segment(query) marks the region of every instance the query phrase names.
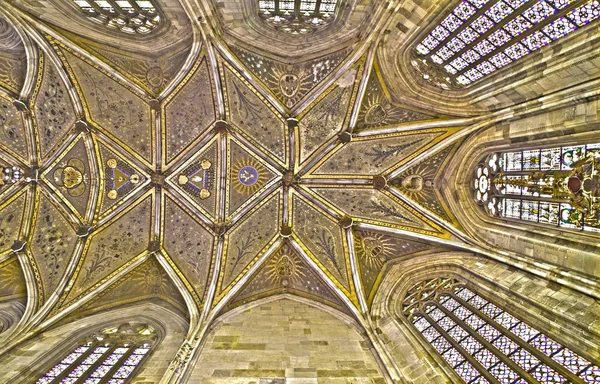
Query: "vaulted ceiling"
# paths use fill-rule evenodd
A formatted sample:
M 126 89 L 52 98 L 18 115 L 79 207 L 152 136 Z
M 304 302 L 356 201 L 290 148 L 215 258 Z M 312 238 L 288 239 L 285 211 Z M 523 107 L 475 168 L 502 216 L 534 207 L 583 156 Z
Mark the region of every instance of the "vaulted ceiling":
M 465 233 L 442 197 L 443 169 L 479 117 L 454 107 L 401 98 L 388 85 L 400 79 L 389 74 L 389 49 L 377 50 L 387 39 L 396 9 L 363 1 L 344 15 L 348 23 L 315 36 L 314 44 L 305 37 L 289 38 L 285 44 L 266 44 L 272 31 L 261 34 L 261 25 L 251 24 L 246 42 L 240 18 L 217 17 L 238 2 L 202 3 L 198 7 L 161 2 L 168 22 L 155 38 L 128 37 L 97 30 L 85 35 L 86 20 L 74 26 L 61 19 L 58 4 L 42 19 L 36 18 L 36 5 L 23 1 L 2 7 L 0 73 L 0 167 L 24 174 L 15 184 L 0 184 L 0 274 L 9 274 L 15 283 L 0 285 L 5 297 L 27 289 L 31 308 L 41 320 L 78 316 L 140 300 L 159 300 L 201 322 L 250 301 L 275 294 L 290 293 L 315 300 L 357 317 L 368 307 L 387 268 L 394 261 L 442 247 L 479 250 Z M 5 271 L 17 268 L 12 253 L 17 254 L 25 275 Z M 474 105 L 472 110 L 486 109 L 484 102 Z M 148 52 L 155 40 L 158 54 Z M 249 38 L 261 35 L 264 42 Z

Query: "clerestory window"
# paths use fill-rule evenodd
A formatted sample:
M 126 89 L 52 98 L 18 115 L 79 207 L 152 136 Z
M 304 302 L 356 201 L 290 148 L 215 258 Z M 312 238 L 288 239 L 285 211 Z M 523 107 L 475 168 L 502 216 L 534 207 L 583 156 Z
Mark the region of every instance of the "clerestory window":
M 128 324 L 117 328 L 107 328 L 100 333 L 89 337 L 79 343 L 60 361 L 38 380 L 35 384 L 77 384 L 81 383 L 90 384 L 106 383 L 111 384 L 122 384 L 129 383 L 153 346 L 155 339 L 154 329 L 146 325 L 140 325 L 132 326 Z
M 277 29 L 290 34 L 304 34 L 313 32 L 326 26 L 334 20 L 336 9 L 338 4 L 338 0 L 259 0 L 259 15 Z
M 473 181 L 474 197 L 489 215 L 505 218 L 552 225 L 563 228 L 600 232 L 600 143 L 594 144 L 567 146 L 496 153 L 489 155 L 476 169 Z
M 161 19 L 157 8 L 152 0 L 72 0 L 83 12 L 89 19 L 97 23 L 105 25 L 110 28 L 114 28 L 126 33 L 135 34 L 145 34 L 149 33 L 159 26 Z
M 424 79 L 433 82 L 443 88 L 466 86 L 567 35 L 600 17 L 600 0 L 463 0 L 434 28 L 420 42 L 415 49 L 415 58 L 412 62 Z
M 512 315 L 508 312 L 466 287 L 457 280 L 445 278 L 439 278 L 420 282 L 412 287 L 407 293 L 403 303 L 403 313 L 423 337 L 441 356 L 466 383 L 522 384 L 531 383 L 600 383 L 600 367 Z

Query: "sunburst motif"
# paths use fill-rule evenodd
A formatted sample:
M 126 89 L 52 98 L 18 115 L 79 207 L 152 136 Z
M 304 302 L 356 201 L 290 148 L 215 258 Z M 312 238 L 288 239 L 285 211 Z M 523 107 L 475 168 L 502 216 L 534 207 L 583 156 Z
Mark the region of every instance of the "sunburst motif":
M 267 178 L 264 167 L 257 161 L 251 158 L 247 158 L 238 161 L 233 165 L 231 173 L 231 180 L 236 191 L 241 194 L 248 196 L 254 193 L 263 186 Z
M 367 232 L 362 236 L 355 236 L 355 248 L 358 256 L 370 267 L 376 266 L 381 267 L 392 254 L 393 246 L 389 239 L 378 233 Z
M 287 285 L 289 280 L 296 281 L 306 276 L 301 263 L 297 255 L 292 252 L 288 249 L 284 248 L 275 256 L 270 260 L 267 266 L 267 273 L 270 280 L 277 283 L 283 283 L 283 285 Z
M 138 268 L 132 273 L 131 280 L 136 282 L 142 292 L 145 288 L 153 294 L 156 295 L 162 294 L 164 295 L 168 294 L 168 277 L 164 271 L 161 268 L 159 264 L 155 262 L 156 263 L 145 263 L 142 267 Z

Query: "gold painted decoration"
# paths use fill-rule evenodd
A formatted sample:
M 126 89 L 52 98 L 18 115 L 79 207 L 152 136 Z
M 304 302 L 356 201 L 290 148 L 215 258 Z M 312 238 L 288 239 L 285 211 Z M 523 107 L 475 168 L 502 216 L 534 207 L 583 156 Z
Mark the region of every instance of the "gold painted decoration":
M 24 119 L 9 98 L 0 93 L 0 148 L 23 161 L 28 158 L 28 152 Z
M 22 299 L 20 301 L 25 305 L 27 292 L 27 287 L 24 275 L 17 257 L 12 257 L 0 263 L 0 303 L 17 299 Z
M 23 192 L 12 197 L 11 199 L 0 204 L 0 255 L 1 255 L 9 250 L 15 241 L 19 239 L 24 212 L 26 196 Z

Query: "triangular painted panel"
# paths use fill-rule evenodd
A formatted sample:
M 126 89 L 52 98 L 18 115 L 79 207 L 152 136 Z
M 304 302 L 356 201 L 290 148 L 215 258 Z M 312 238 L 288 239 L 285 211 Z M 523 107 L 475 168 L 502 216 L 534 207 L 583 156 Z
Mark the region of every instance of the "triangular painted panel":
M 178 170 L 173 171 L 172 176 L 167 179 L 168 183 L 178 190 L 210 218 L 214 219 L 216 215 L 218 182 L 221 168 L 220 163 L 220 157 L 218 154 L 218 141 L 221 136 L 217 136 L 194 155 L 195 156 L 182 165 Z
M 22 193 L 0 206 L 0 254 L 1 254 L 10 249 L 14 242 L 14 241 L 19 240 L 19 235 L 24 213 L 26 195 Z
M 81 219 L 84 218 L 90 199 L 90 194 L 91 174 L 88 153 L 83 139 L 79 138 L 70 145 L 65 152 L 42 176 L 43 178 L 51 187 L 54 190 L 68 201 L 71 207 L 78 215 Z
M 334 279 L 342 285 L 347 292 L 352 291 L 351 285 L 352 283 L 349 274 L 349 264 L 344 247 L 343 232 L 338 223 L 325 214 L 315 208 L 297 195 L 293 193 L 293 232 L 298 238 L 302 245 L 304 245 L 323 267 Z
M 165 208 L 163 247 L 168 255 L 174 262 L 178 269 L 183 273 L 187 280 L 193 287 L 199 300 L 202 300 L 210 278 L 209 273 L 211 267 L 212 257 L 215 240 L 213 235 L 193 218 L 191 214 L 182 208 L 170 198 L 166 197 Z
M 286 144 L 288 139 L 287 134 L 287 121 L 281 116 L 243 80 L 227 66 L 225 68 L 225 81 L 227 93 L 227 102 L 231 121 L 235 129 L 239 130 L 249 141 L 254 142 L 282 164 L 287 164 Z
M 230 149 L 229 182 L 229 214 L 231 215 L 242 206 L 248 202 L 255 196 L 261 192 L 261 190 L 277 176 L 265 163 L 244 148 L 234 140 L 229 140 Z
M 20 113 L 12 103 L 10 99 L 1 94 L 0 95 L 0 127 L 4 133 L 0 135 L 0 146 L 4 150 L 18 158 L 28 164 L 28 149 L 26 139 L 26 134 L 24 122 Z
M 68 295 L 69 300 L 79 296 L 127 263 L 147 249 L 150 238 L 150 234 L 152 207 L 151 197 L 149 195 L 131 209 L 117 218 L 108 225 L 93 232 L 87 244 L 84 256 L 78 265 L 77 274 L 72 288 Z
M 24 274 L 17 257 L 12 257 L 0 263 L 0 303 L 7 301 L 11 301 L 20 298 L 22 303 L 25 304 L 26 302 L 25 298 L 27 294 L 27 288 Z
M 348 56 L 352 49 L 346 48 L 330 54 L 311 60 L 303 62 L 285 62 L 273 59 L 236 47 L 230 47 L 240 60 L 252 73 L 256 77 L 274 94 L 281 103 L 291 108 L 302 99 L 317 85 L 326 77 Z
M 42 286 L 44 291 L 40 294 L 46 299 L 53 293 L 64 273 L 72 256 L 78 241 L 75 231 L 63 215 L 42 192 L 40 194 L 34 227 L 29 246 L 29 251 L 36 263 L 38 271 L 41 277 Z
M 123 201 L 131 197 L 137 191 L 145 185 L 149 176 L 137 168 L 133 163 L 122 156 L 103 142 L 97 141 L 100 157 L 100 164 L 104 177 L 103 183 L 104 187 L 101 192 L 99 209 L 99 213 L 102 217 L 112 208 L 117 206 Z
M 33 112 L 37 143 L 42 158 L 46 158 L 56 146 L 60 145 L 61 141 L 74 126 L 77 118 L 69 92 L 54 67 L 54 64 L 46 57 L 44 56 L 41 83 L 35 91 L 34 97 L 30 103 L 30 107 Z
M 266 261 L 255 274 L 233 298 L 224 311 L 231 309 L 257 299 L 277 294 L 289 293 L 322 302 L 344 312 L 350 313 L 345 305 L 338 297 L 291 246 L 287 245 L 283 246 Z
M 64 62 L 71 69 L 79 87 L 85 97 L 85 102 L 92 121 L 105 131 L 122 146 L 131 148 L 138 156 L 149 164 L 153 162 L 153 124 L 148 104 L 135 93 L 106 74 L 95 68 L 82 59 L 72 54 L 68 49 L 58 50 L 65 58 Z
M 166 143 L 165 147 L 167 163 L 171 162 L 181 151 L 205 133 L 214 121 L 216 117 L 214 108 L 215 104 L 207 61 L 204 57 L 194 68 L 191 76 L 186 77 L 187 82 L 179 86 L 177 90 L 169 96 L 165 103 L 165 122 L 164 126 Z

